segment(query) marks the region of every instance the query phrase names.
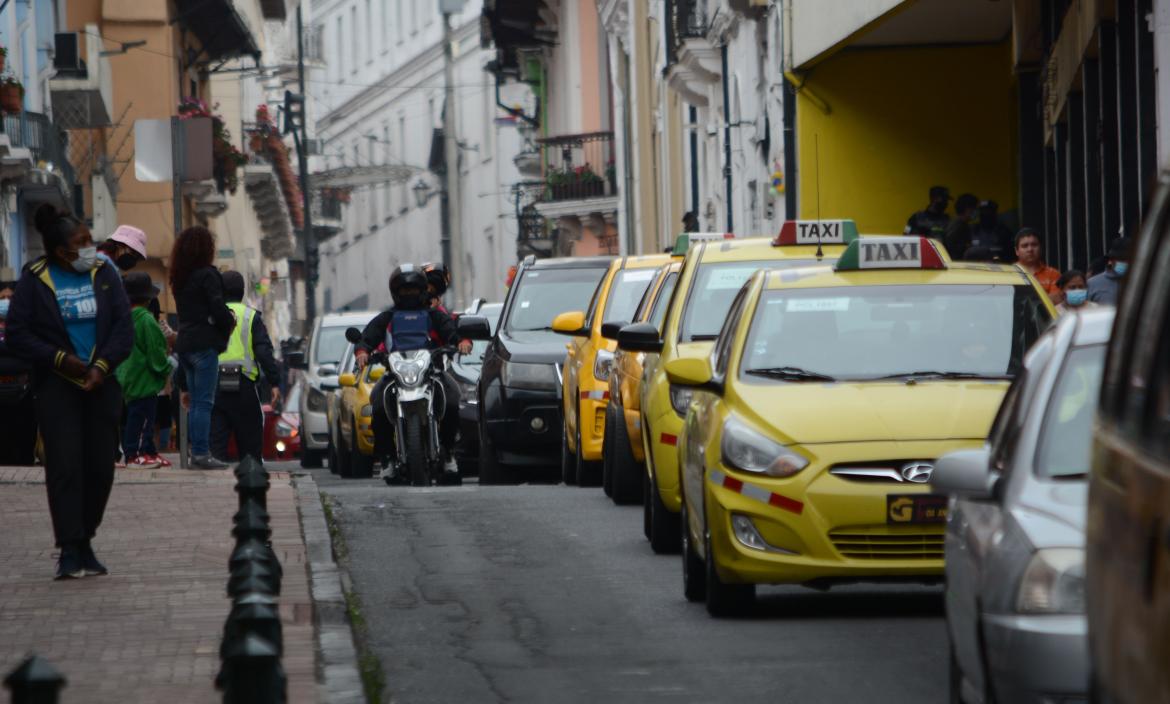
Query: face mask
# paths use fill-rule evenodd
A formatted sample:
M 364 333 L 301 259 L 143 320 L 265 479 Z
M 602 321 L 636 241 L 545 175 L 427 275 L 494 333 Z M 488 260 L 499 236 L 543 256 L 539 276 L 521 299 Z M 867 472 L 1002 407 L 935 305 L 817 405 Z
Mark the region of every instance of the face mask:
M 1129 266 L 1127 262 L 1118 261 L 1114 263 L 1113 270 L 1116 275 L 1120 277 L 1125 275 Z
M 71 262 L 72 267 L 79 272 L 88 272 L 95 268 L 97 264 L 97 248 L 94 246 L 80 248 L 77 252 L 78 258 Z
M 1078 307 L 1084 305 L 1087 300 L 1087 289 L 1073 289 L 1065 291 L 1066 299 L 1066 303 L 1071 307 Z
M 115 262 L 119 269 L 123 271 L 128 271 L 134 268 L 138 262 L 138 258 L 136 254 L 131 253 L 127 253 L 118 257 Z
M 0 299 L 0 318 L 6 318 L 9 311 L 10 303 L 10 299 Z

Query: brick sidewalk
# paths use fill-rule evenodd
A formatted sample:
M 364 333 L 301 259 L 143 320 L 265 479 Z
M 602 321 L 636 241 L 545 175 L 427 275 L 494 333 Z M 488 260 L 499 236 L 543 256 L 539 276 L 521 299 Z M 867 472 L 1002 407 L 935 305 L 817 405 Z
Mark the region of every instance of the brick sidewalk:
M 131 702 L 177 704 L 218 702 L 222 696 L 214 688 L 222 626 L 231 605 L 226 593 L 228 559 L 234 544 L 230 531 L 237 503 L 231 471 L 119 470 L 106 514 L 95 542 L 95 551 L 111 571 L 109 576 L 53 582 L 55 565 L 53 541 L 42 469 L 0 467 L 0 680 L 32 650 L 46 658 L 69 679 L 62 695 L 63 704 Z M 312 610 L 296 497 L 287 472 L 272 472 L 268 501 L 274 549 L 285 569 L 279 601 L 284 637 L 283 664 L 289 679 L 289 702 L 318 702 Z

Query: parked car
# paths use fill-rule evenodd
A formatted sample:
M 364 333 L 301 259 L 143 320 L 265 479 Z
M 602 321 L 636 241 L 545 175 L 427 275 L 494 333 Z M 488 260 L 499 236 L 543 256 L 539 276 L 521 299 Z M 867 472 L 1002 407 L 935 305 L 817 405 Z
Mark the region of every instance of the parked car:
M 461 476 L 473 476 L 478 474 L 478 458 L 479 454 L 478 433 L 479 411 L 477 392 L 477 386 L 483 362 L 483 358 L 489 343 L 485 340 L 473 341 L 473 349 L 466 355 L 456 355 L 450 367 L 450 371 L 460 389 L 460 432 L 455 454 Z M 503 307 L 503 303 L 489 303 L 480 298 L 465 311 L 463 315 L 474 315 L 484 317 L 488 322 L 490 331 L 494 333 Z
M 305 364 L 305 388 L 300 409 L 302 428 L 302 443 L 301 466 L 306 467 L 319 467 L 329 448 L 329 428 L 326 411 L 328 390 L 337 388 L 338 367 L 348 344 L 344 331 L 351 326 L 363 327 L 376 315 L 378 311 L 364 311 L 328 314 L 318 317 L 314 327 Z
M 264 441 L 264 459 L 277 461 L 291 460 L 300 456 L 301 446 L 300 405 L 304 387 L 303 376 L 298 375 L 297 379 L 289 386 L 288 395 L 283 401 L 280 409 L 274 409 L 270 406 L 266 406 Z
M 1084 609 L 1084 555 L 1086 508 L 1093 419 L 1114 310 L 1105 307 L 1067 315 L 1040 338 L 1025 357 L 1023 370 L 1005 396 L 985 447 L 958 451 L 940 457 L 930 482 L 933 490 L 951 495 L 945 540 L 946 606 L 950 651 L 950 689 L 952 702 L 1037 702 L 1083 700 L 1087 692 L 1089 666 Z
M 352 345 L 346 352 L 344 365 L 339 376 L 340 391 L 336 392 L 336 413 L 331 424 L 335 441 L 334 450 L 337 462 L 337 472 L 341 477 L 366 478 L 372 476 L 375 462 L 374 451 L 374 436 L 372 426 L 373 409 L 370 403 L 370 397 L 373 387 L 386 371 L 382 364 L 369 364 L 363 369 L 356 368 Z
M 1092 669 L 1091 698 L 1099 702 L 1170 702 L 1170 537 L 1170 171 L 1163 171 L 1121 288 L 1114 328 L 1107 354 L 1094 439 L 1089 496 L 1086 559 L 1086 600 Z
M 610 265 L 613 257 L 575 257 L 538 260 L 530 256 L 521 263 L 505 300 L 498 328 L 493 335 L 487 320 L 480 316 L 463 316 L 457 321 L 462 338 L 489 340 L 476 393 L 479 405 L 480 482 L 486 484 L 515 482 L 522 470 L 538 470 L 550 478 L 548 470 L 558 464 L 562 425 L 560 391 L 565 348 L 564 340 L 550 329 L 554 318 L 563 311 L 585 309 Z
M 659 268 L 670 260 L 669 254 L 621 257 L 613 262 L 587 309 L 563 312 L 553 320 L 553 330 L 569 337 L 562 381 L 564 424 L 561 458 L 562 482 L 592 487 L 602 483 L 602 447 L 609 396 L 608 385 L 616 342 L 602 336 L 603 322 L 629 321 Z
M 329 442 L 327 452 L 328 462 L 331 473 L 340 474 L 341 467 L 346 458 L 338 451 L 341 447 L 338 429 L 342 415 L 341 406 L 341 388 L 339 382 L 337 387 L 330 388 L 326 394 L 326 410 L 327 426 L 329 430 Z M 356 367 L 353 345 L 348 342 L 338 367 L 338 378 L 340 383 L 340 375 L 347 373 L 352 373 Z

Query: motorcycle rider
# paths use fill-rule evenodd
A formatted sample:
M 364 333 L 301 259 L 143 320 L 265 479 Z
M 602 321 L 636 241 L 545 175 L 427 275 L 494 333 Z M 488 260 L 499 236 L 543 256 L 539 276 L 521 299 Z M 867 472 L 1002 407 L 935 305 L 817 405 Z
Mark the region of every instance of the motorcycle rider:
M 355 359 L 359 369 L 365 369 L 370 353 L 375 351 L 394 352 L 436 348 L 458 342 L 455 323 L 448 313 L 432 306 L 432 297 L 428 290 L 428 280 L 422 268 L 411 264 L 402 264 L 392 272 L 388 283 L 394 306 L 375 317 L 363 330 L 361 341 L 355 345 Z M 444 416 L 440 419 L 439 432 L 444 467 L 442 483 L 453 483 L 458 480 L 458 469 L 452 452 L 458 431 L 458 412 L 459 390 L 443 375 L 443 386 L 446 400 Z M 392 438 L 391 419 L 386 414 L 383 397 L 391 376 L 386 373 L 375 385 L 371 392 L 372 419 L 371 424 L 375 437 L 375 456 L 384 458 L 391 455 Z

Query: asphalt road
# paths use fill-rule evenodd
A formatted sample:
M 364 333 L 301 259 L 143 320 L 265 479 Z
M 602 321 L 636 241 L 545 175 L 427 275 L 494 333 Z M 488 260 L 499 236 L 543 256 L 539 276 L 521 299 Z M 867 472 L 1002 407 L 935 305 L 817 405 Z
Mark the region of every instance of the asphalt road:
M 654 556 L 642 534 L 640 507 L 614 507 L 599 490 L 557 486 L 419 488 L 389 487 L 376 480 L 342 480 L 321 469 L 314 476 L 331 499 L 349 550 L 346 564 L 369 626 L 369 644 L 381 661 L 394 702 L 898 702 L 945 702 L 947 659 L 941 587 L 848 586 L 823 593 L 797 587 L 762 587 L 755 610 L 747 619 L 713 620 L 701 605 L 684 601 L 679 556 Z

